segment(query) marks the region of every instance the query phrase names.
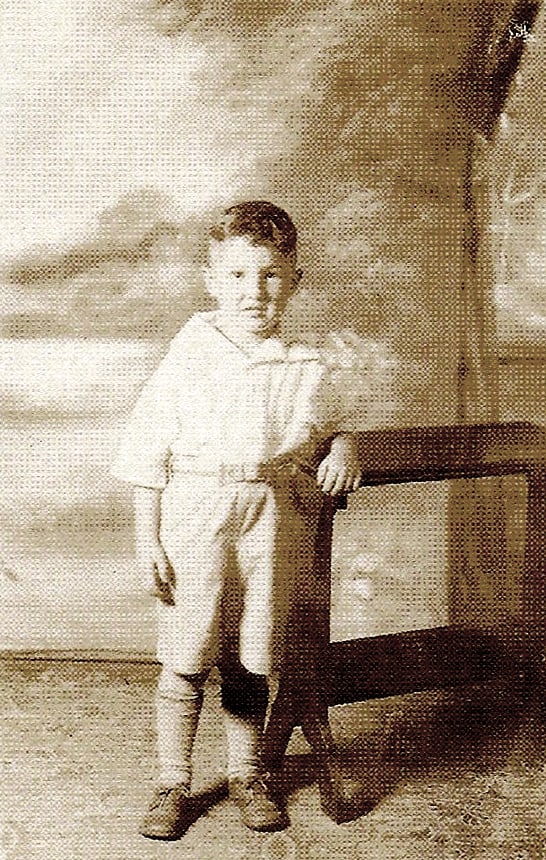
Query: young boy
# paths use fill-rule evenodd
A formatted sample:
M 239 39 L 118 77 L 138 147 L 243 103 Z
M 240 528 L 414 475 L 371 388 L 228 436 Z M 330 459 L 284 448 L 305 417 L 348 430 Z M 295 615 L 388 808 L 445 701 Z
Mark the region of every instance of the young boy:
M 154 585 L 158 603 L 158 657 L 162 665 L 156 700 L 159 783 L 140 830 L 144 836 L 161 839 L 178 838 L 190 824 L 194 813 L 190 791 L 191 757 L 206 677 L 213 666 L 218 666 L 222 680 L 222 708 L 227 738 L 229 793 L 249 828 L 269 831 L 282 825 L 283 815 L 272 794 L 259 757 L 268 697 L 267 676 L 281 664 L 288 614 L 294 602 L 312 594 L 314 540 L 323 494 L 346 493 L 358 488 L 361 476 L 352 434 L 336 432 L 335 411 L 328 402 L 329 373 L 317 349 L 284 344 L 278 332 L 281 316 L 302 275 L 296 268 L 296 229 L 285 211 L 265 201 L 252 201 L 232 206 L 211 229 L 204 283 L 218 304 L 216 311 L 195 314 L 172 341 L 169 351 L 139 397 L 123 439 L 113 474 L 135 485 L 136 546 L 139 569 Z M 315 476 L 309 467 L 317 451 L 333 435 Z

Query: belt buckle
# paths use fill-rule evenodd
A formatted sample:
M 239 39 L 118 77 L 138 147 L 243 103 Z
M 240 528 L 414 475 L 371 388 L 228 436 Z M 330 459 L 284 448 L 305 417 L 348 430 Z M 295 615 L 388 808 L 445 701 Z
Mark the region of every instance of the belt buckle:
M 250 483 L 261 482 L 267 480 L 267 467 L 259 463 L 243 463 L 240 467 L 241 475 L 240 480 Z
M 275 469 L 267 464 L 259 463 L 251 463 L 231 464 L 221 463 L 219 470 L 219 479 L 221 485 L 243 482 L 244 483 L 267 482 L 272 480 L 280 471 L 280 469 Z
M 225 486 L 226 484 L 230 483 L 230 469 L 229 464 L 221 463 L 219 469 L 219 481 L 221 486 Z
M 264 464 L 259 463 L 251 469 L 252 476 L 248 479 L 260 482 L 267 482 L 270 477 L 270 469 Z
M 231 464 L 221 463 L 219 471 L 220 484 L 223 485 L 241 482 L 248 480 L 245 475 L 245 464 Z

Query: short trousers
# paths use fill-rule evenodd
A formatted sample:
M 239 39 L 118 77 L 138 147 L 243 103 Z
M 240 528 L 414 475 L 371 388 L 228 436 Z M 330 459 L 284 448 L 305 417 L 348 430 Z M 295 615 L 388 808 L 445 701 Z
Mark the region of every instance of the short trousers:
M 294 603 L 312 600 L 314 589 L 314 554 L 318 520 L 324 498 L 313 479 L 303 474 L 291 475 L 273 484 L 257 481 L 224 483 L 216 476 L 176 472 L 162 493 L 161 540 L 174 571 L 176 579 L 174 607 L 158 603 L 158 657 L 161 663 L 182 674 L 194 674 L 218 664 L 226 653 L 234 654 L 249 672 L 268 675 L 282 664 L 287 626 Z

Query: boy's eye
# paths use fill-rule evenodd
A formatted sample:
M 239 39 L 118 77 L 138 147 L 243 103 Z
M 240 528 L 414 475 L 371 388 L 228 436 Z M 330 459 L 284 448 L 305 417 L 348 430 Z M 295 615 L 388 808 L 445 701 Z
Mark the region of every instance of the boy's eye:
M 265 276 L 268 279 L 275 279 L 279 277 L 279 273 L 274 271 L 269 271 L 271 272 L 267 272 Z
M 232 272 L 233 277 L 234 277 L 238 279 L 244 277 L 244 272 L 240 270 L 236 270 Z

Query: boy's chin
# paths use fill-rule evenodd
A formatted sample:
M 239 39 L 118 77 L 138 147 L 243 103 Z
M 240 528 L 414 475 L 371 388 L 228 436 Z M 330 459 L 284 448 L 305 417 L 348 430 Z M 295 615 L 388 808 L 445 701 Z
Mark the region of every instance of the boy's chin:
M 261 319 L 246 319 L 240 323 L 241 330 L 250 335 L 254 335 L 260 337 L 267 337 L 271 335 L 276 328 L 277 324 L 276 321 Z
M 240 336 L 254 337 L 262 339 L 269 337 L 277 330 L 279 322 L 278 318 L 269 319 L 261 316 L 245 315 L 226 315 L 224 318 L 220 313 L 220 319 L 224 319 L 226 324 L 234 333 L 238 332 Z

